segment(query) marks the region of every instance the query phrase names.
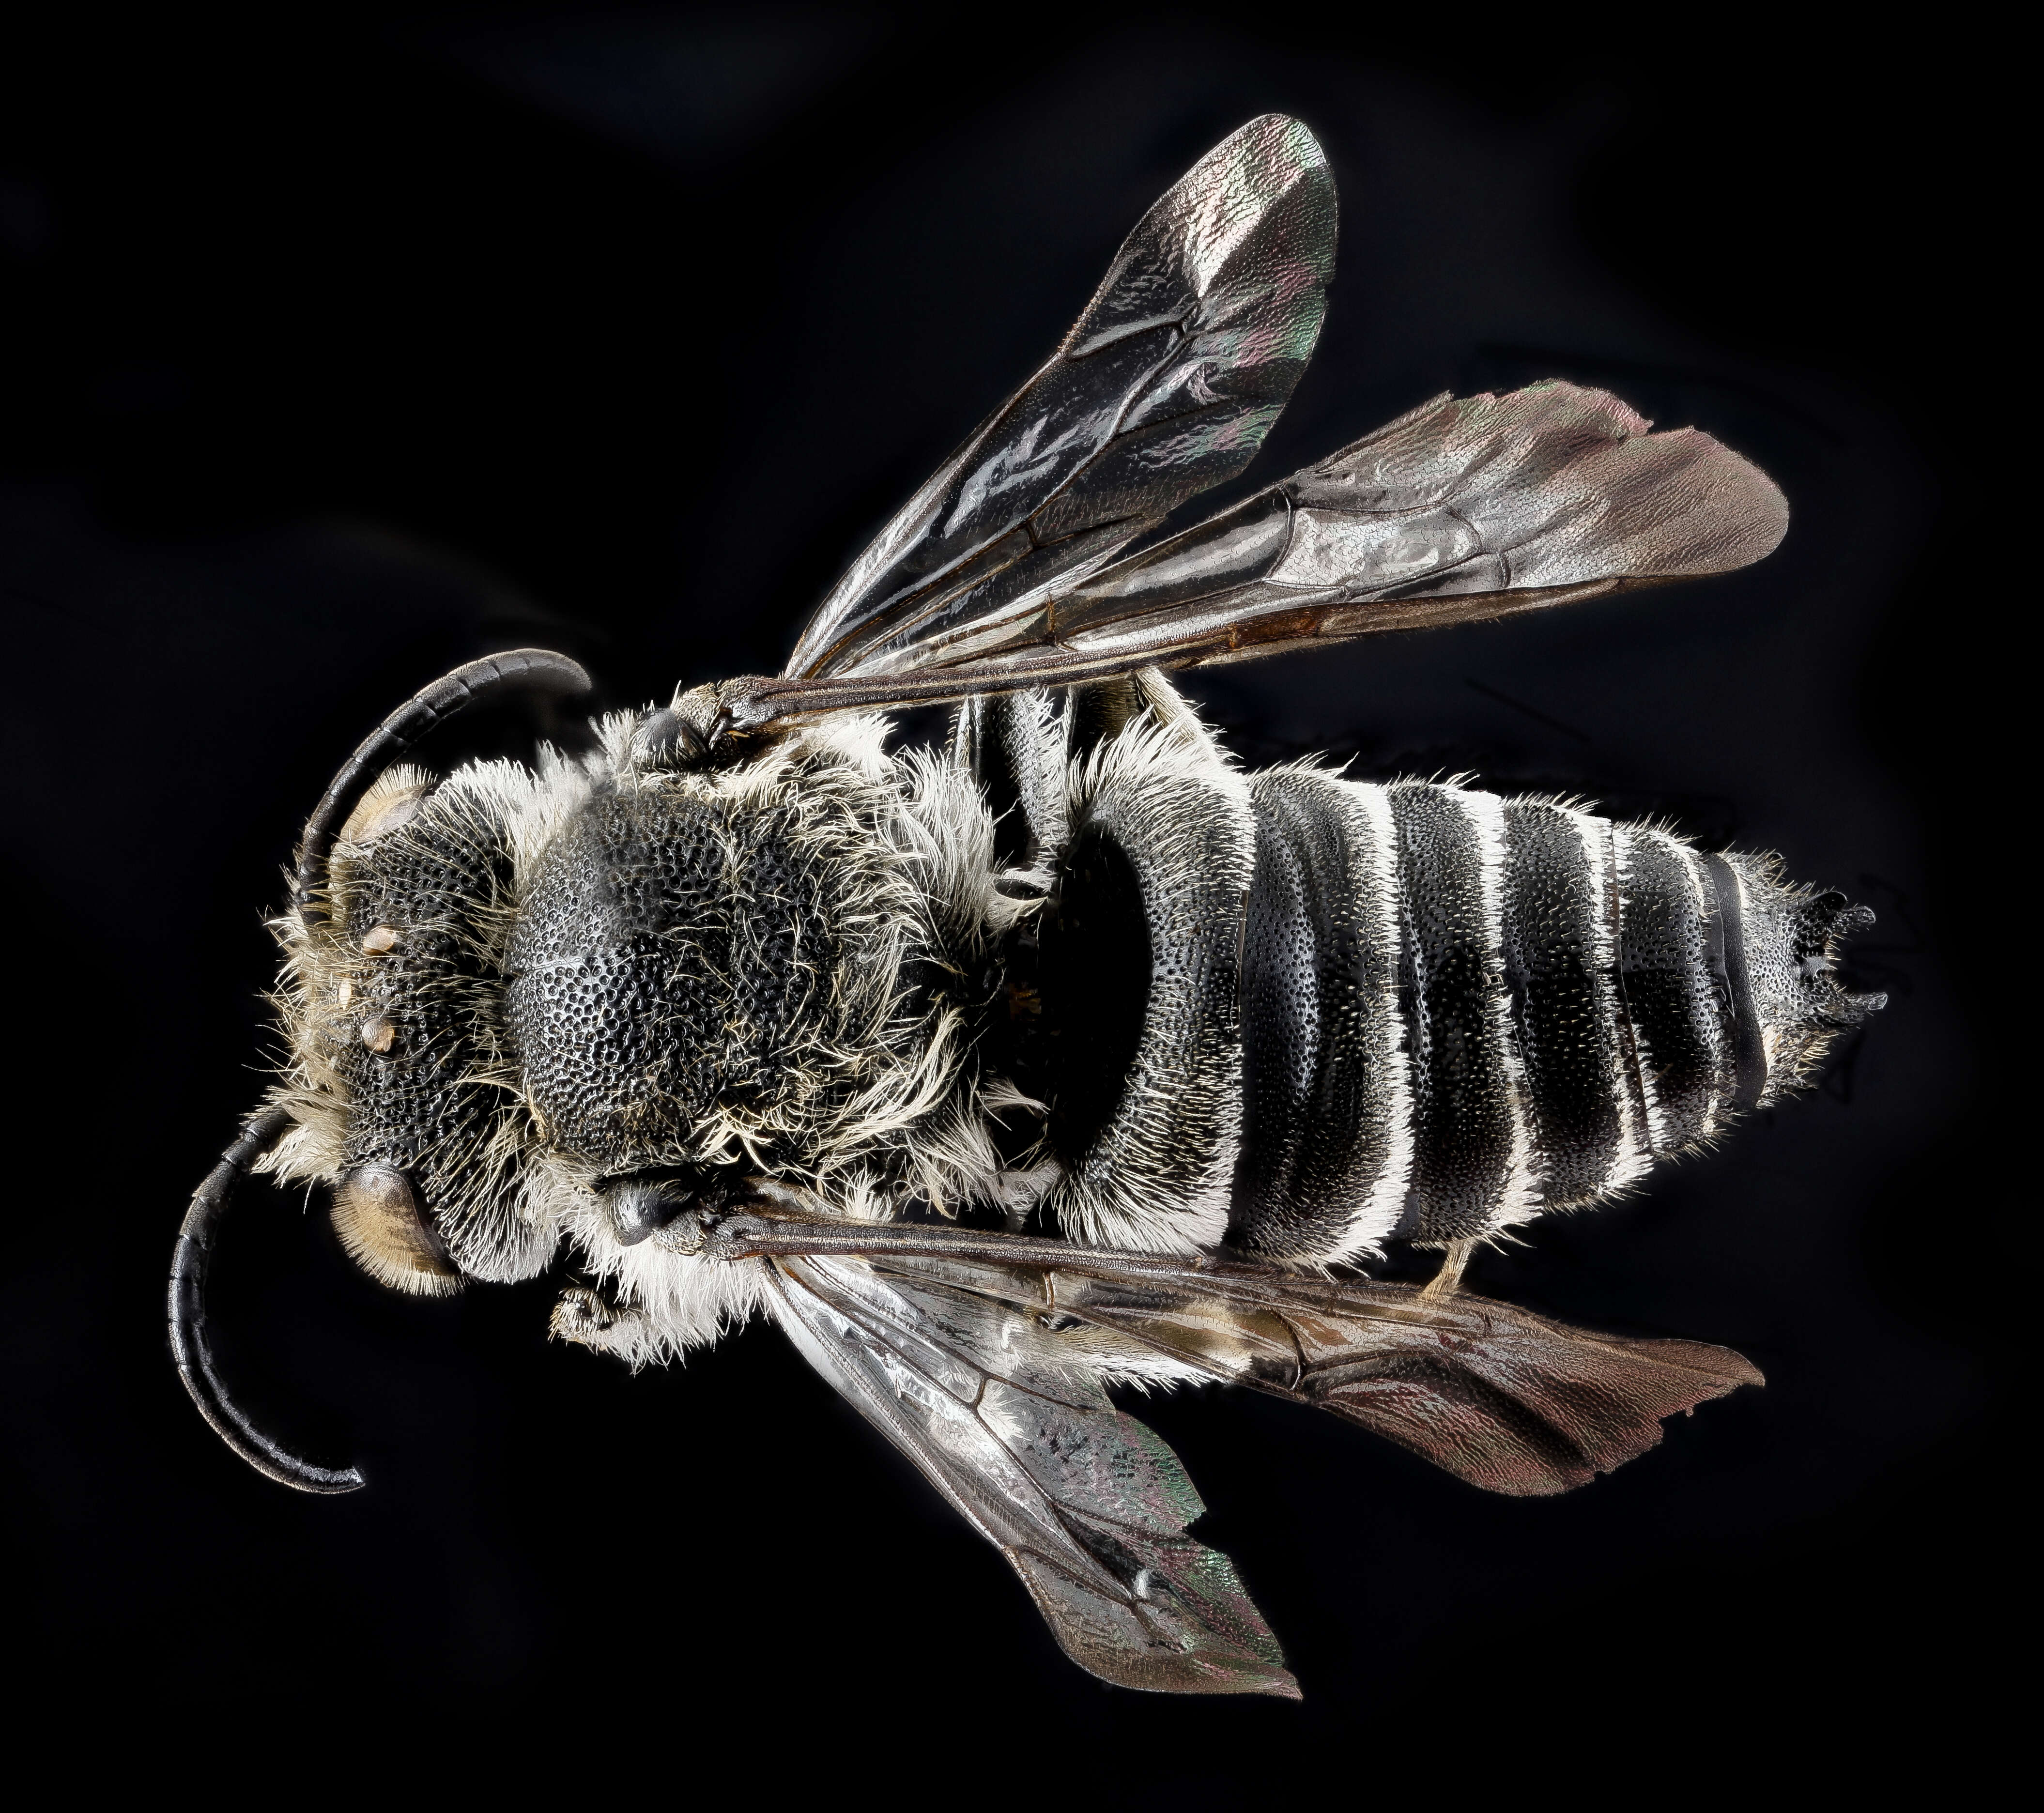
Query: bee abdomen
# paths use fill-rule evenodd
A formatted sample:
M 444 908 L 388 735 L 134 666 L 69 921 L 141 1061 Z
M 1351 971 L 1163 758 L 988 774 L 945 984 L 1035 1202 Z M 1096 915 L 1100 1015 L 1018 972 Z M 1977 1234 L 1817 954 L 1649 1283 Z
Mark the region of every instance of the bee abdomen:
M 1841 899 L 1787 888 L 1757 858 L 1700 857 L 1678 839 L 1650 827 L 1616 824 L 1567 805 L 1413 782 L 1375 787 L 1307 770 L 1276 770 L 1251 782 L 1257 862 L 1245 912 L 1241 984 L 1244 1118 L 1229 1238 L 1262 1257 L 1326 1262 L 1352 1257 L 1389 1236 L 1429 1243 L 1481 1236 L 1541 1212 L 1608 1197 L 1664 1158 L 1707 1143 L 1740 1105 L 1780 1093 L 1811 1064 L 1831 1031 L 1879 1003 L 1846 996 L 1828 975 L 1834 933 L 1858 922 Z

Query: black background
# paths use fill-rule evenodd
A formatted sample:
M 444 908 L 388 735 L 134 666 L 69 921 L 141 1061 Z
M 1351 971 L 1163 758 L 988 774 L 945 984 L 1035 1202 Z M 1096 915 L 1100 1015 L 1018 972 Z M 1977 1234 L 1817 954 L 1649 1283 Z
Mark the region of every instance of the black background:
M 1141 14 L 355 8 L 267 21 L 79 11 L 9 37 L 0 143 L 0 565 L 10 657 L 3 719 L 10 1147 L 5 1362 L 12 1643 L 56 1707 L 121 1706 L 127 1738 L 195 1706 L 274 1739 L 309 1780 L 359 1780 L 416 1740 L 463 1768 L 556 1764 L 601 1788 L 642 1765 L 683 1795 L 708 1757 L 868 1782 L 889 1755 L 930 1793 L 940 1738 L 985 1761 L 946 1792 L 1221 1801 L 1331 1760 L 1358 1795 L 1399 1775 L 1473 1790 L 1769 1782 L 1981 1756 L 2000 1730 L 1987 1676 L 2015 1561 L 1995 1381 L 2021 1250 L 2000 1139 L 2023 1116 L 1995 1090 L 2027 1013 L 2019 770 L 2002 759 L 2019 631 L 1998 615 L 1981 401 L 2010 378 L 1996 247 L 1961 212 L 1982 168 L 1968 48 L 1809 36 L 1776 21 L 1332 23 L 1268 7 Z M 185 1403 L 161 1336 L 162 1280 L 183 1200 L 259 1089 L 270 904 L 302 814 L 363 729 L 419 683 L 486 649 L 540 642 L 587 661 L 613 705 L 780 663 L 801 616 L 878 522 L 1055 340 L 1143 207 L 1216 138 L 1274 107 L 1320 134 L 1344 198 L 1340 273 L 1320 353 L 1253 477 L 1311 459 L 1429 395 L 1563 376 L 1608 386 L 1666 425 L 1696 421 L 1760 461 L 1792 500 L 1789 540 L 1754 572 L 1616 604 L 1235 670 L 1191 689 L 1251 759 L 1329 748 L 1369 774 L 1473 771 L 1500 789 L 1562 787 L 1751 848 L 1876 907 L 1855 971 L 1894 998 L 1822 1088 L 1627 1202 L 1479 1260 L 1474 1283 L 1568 1320 L 1734 1344 L 1770 1383 L 1704 1410 L 1620 1474 L 1556 1501 L 1495 1501 L 1306 1411 L 1213 1391 L 1151 1402 L 1302 1680 L 1304 1704 L 1159 1700 L 1103 1688 L 1062 1661 L 1015 1580 L 767 1327 L 642 1377 L 543 1338 L 552 1281 L 429 1304 L 386 1296 L 347 1266 L 316 1203 L 252 1189 L 215 1274 L 223 1363 L 279 1434 L 363 1465 L 371 1489 L 340 1500 L 296 1497 L 235 1462 Z M 442 761 L 530 737 L 510 713 L 432 751 Z

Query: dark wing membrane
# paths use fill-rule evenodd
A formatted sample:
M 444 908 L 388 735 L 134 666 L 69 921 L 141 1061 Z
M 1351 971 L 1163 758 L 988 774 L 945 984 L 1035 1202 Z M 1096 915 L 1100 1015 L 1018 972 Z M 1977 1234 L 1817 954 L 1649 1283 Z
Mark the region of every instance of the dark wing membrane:
M 971 1242 L 929 1240 L 923 1258 L 889 1249 L 872 1261 L 888 1284 L 929 1280 L 1025 1308 L 1053 1304 L 1060 1317 L 1126 1338 L 1136 1350 L 1159 1354 L 1213 1377 L 1326 1409 L 1408 1447 L 1471 1484 L 1508 1496 L 1545 1496 L 1573 1489 L 1658 1444 L 1661 1419 L 1762 1378 L 1750 1362 L 1732 1350 L 1696 1342 L 1631 1339 L 1569 1327 L 1505 1304 L 1460 1293 L 1434 1299 L 1415 1287 L 1307 1278 L 1258 1266 L 1190 1265 L 1093 1249 L 1074 1249 L 1066 1262 L 1039 1270 L 963 1257 L 969 1250 L 1005 1256 L 1009 1245 L 996 1235 Z
M 1059 1323 L 1090 1325 L 1088 1345 L 1070 1344 L 1095 1370 L 1141 1372 L 1140 1354 L 1160 1354 L 1208 1376 L 1325 1408 L 1406 1446 L 1473 1484 L 1508 1495 L 1537 1496 L 1570 1490 L 1657 1445 L 1661 1419 L 1762 1378 L 1738 1353 L 1701 1342 L 1627 1339 L 1568 1327 L 1505 1304 L 1458 1293 L 1439 1296 L 1409 1286 L 1306 1277 L 1262 1266 L 1194 1261 L 953 1228 L 760 1218 L 740 1215 L 713 1237 L 718 1257 L 804 1254 L 792 1263 L 813 1267 L 855 1254 L 886 1289 L 907 1296 L 940 1290 L 1021 1311 L 1016 1339 L 1027 1335 L 1047 1366 L 1057 1366 L 1060 1341 L 1039 1331 L 1047 1308 Z M 1120 1359 L 1093 1337 L 1108 1331 L 1123 1339 Z
M 1079 683 L 1152 666 L 1177 668 L 1244 659 L 1374 632 L 1500 616 L 1602 594 L 1629 585 L 1727 571 L 1765 557 L 1786 532 L 1787 505 L 1777 488 L 1754 465 L 1694 428 L 1660 433 L 1610 394 L 1554 381 L 1502 396 L 1440 397 L 1335 455 L 1204 522 L 1055 591 L 1023 613 L 950 627 L 909 648 L 873 655 L 836 680 L 740 682 L 727 705 L 740 729 L 800 713 Z
M 1243 471 L 1289 397 L 1317 340 L 1334 259 L 1337 205 L 1331 178 L 1318 143 L 1299 121 L 1270 114 L 1249 122 L 1208 154 L 1153 206 L 1121 248 L 1097 294 L 1047 364 L 977 431 L 886 527 L 818 609 L 784 672 L 790 678 L 828 675 L 872 661 L 904 659 L 934 638 L 955 651 L 960 629 L 1028 618 L 1049 587 L 1082 578 L 1196 493 Z
M 1057 1291 L 1059 1308 L 1267 1392 L 1326 1409 L 1412 1450 L 1471 1484 L 1508 1496 L 1545 1496 L 1573 1489 L 1659 1443 L 1662 1419 L 1762 1378 L 1748 1361 L 1730 1350 L 1689 1341 L 1629 1339 L 1568 1327 L 1500 1302 L 1459 1294 L 1434 1300 L 1412 1287 L 1329 1283 L 1266 1273 L 1239 1279 L 1220 1296 L 1189 1289 L 1178 1296 L 1106 1277 L 1075 1279 Z
M 1162 1692 L 1298 1695 L 1278 1646 L 1225 1558 L 1183 1534 L 1204 1508 L 1174 1454 L 1146 1426 L 1114 1410 L 1083 1358 L 1063 1365 L 1044 1351 L 1035 1316 L 1016 1304 L 929 1277 L 881 1277 L 856 1260 L 796 1257 L 777 1260 L 771 1272 L 779 1321 L 807 1360 L 875 1424 L 1017 1570 L 1067 1655 L 1091 1673 L 1119 1685 Z M 1005 1296 L 1027 1298 L 1027 1287 L 1009 1277 Z

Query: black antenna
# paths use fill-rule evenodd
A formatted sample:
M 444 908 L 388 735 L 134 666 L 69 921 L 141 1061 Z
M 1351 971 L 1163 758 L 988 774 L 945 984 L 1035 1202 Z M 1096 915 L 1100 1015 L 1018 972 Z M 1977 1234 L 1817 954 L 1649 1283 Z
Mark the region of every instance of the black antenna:
M 526 648 L 488 656 L 463 666 L 422 689 L 386 718 L 344 763 L 307 821 L 298 864 L 294 897 L 300 912 L 309 920 L 318 909 L 317 893 L 325 878 L 332 848 L 348 816 L 379 775 L 427 732 L 499 689 L 519 685 L 570 696 L 590 691 L 592 684 L 587 673 L 571 659 L 552 651 Z
M 235 1188 L 257 1158 L 271 1148 L 294 1123 L 288 1110 L 275 1107 L 252 1119 L 195 1192 L 182 1227 L 170 1274 L 168 1315 L 171 1351 L 187 1389 L 202 1415 L 231 1449 L 259 1471 L 282 1484 L 316 1494 L 336 1494 L 359 1489 L 365 1482 L 358 1469 L 322 1468 L 291 1454 L 255 1427 L 229 1394 L 214 1367 L 209 1341 L 205 1292 L 210 1259 L 219 1226 Z

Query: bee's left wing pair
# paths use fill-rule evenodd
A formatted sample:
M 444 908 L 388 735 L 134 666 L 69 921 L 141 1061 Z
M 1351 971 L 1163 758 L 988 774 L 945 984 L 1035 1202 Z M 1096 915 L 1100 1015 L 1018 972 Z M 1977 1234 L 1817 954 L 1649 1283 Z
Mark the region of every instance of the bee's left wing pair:
M 816 713 L 949 700 L 1243 659 L 1386 630 L 1425 627 L 1573 601 L 1633 584 L 1731 570 L 1764 557 L 1786 532 L 1786 502 L 1758 468 L 1695 428 L 1661 432 L 1608 394 L 1554 382 L 1501 396 L 1443 397 L 1231 509 L 1110 565 L 1112 558 L 1190 496 L 1243 470 L 1290 394 L 1316 340 L 1333 264 L 1336 204 L 1323 153 L 1303 125 L 1268 115 L 1243 127 L 1201 160 L 1143 218 L 1053 359 L 978 430 L 861 555 L 812 619 L 782 676 L 731 682 L 720 693 L 726 722 L 740 733 Z
M 1112 1408 L 1103 1377 L 1200 1377 L 1235 1383 L 1334 1412 L 1492 1492 L 1531 1496 L 1570 1490 L 1658 1443 L 1661 1419 L 1761 1377 L 1737 1353 L 1698 1342 L 1621 1339 L 1567 1327 L 1500 1302 L 1388 1285 L 1315 1280 L 1254 1266 L 1191 1262 L 959 1230 L 767 1220 L 740 1215 L 711 1236 L 718 1257 L 766 1261 L 779 1319 L 807 1358 L 890 1438 L 1016 1568 L 1071 1658 L 1105 1680 L 1161 1692 L 1294 1693 L 1275 1644 L 1225 1559 L 1183 1534 L 1201 1507 L 1174 1456 L 1147 1427 Z

